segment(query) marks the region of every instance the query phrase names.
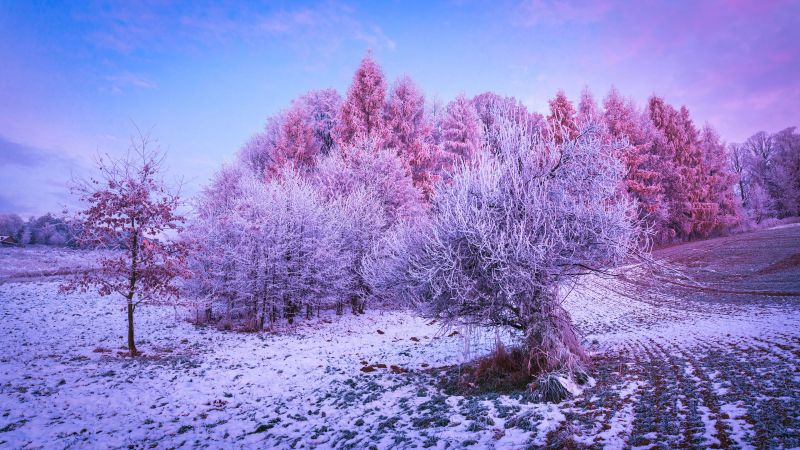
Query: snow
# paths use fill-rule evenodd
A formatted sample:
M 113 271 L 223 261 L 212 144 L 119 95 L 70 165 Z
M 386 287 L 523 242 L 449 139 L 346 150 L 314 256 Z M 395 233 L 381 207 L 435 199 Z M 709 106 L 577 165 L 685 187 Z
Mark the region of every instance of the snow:
M 556 378 L 563 387 L 573 396 L 578 396 L 582 394 L 586 388 L 590 388 L 594 386 L 597 382 L 592 378 L 590 376 L 584 386 L 579 385 L 576 381 L 569 377 L 561 376 L 557 376 Z
M 622 399 L 626 400 L 625 406 L 610 419 L 609 427 L 606 431 L 600 432 L 597 436 L 597 440 L 602 441 L 607 448 L 619 448 L 623 447 L 632 429 L 632 424 L 634 416 L 633 411 L 634 404 L 637 400 L 635 393 L 644 384 L 640 381 L 635 381 L 626 384 L 619 390 L 619 394 Z
M 752 425 L 748 424 L 743 418 L 747 411 L 740 406 L 730 404 L 726 404 L 721 407 L 723 412 L 727 414 L 730 418 L 725 421 L 730 424 L 733 431 L 731 436 L 738 446 L 744 448 L 753 447 L 747 443 L 747 437 L 752 436 Z
M 91 294 L 58 294 L 58 277 L 35 271 L 43 265 L 65 267 L 89 259 L 78 253 L 0 254 L 0 261 L 24 260 L 13 267 L 0 266 L 0 343 L 0 447 L 87 447 L 298 448 L 370 448 L 446 447 L 511 448 L 566 445 L 568 441 L 611 448 L 648 447 L 655 441 L 680 446 L 689 422 L 700 424 L 690 434 L 706 447 L 727 439 L 742 448 L 753 447 L 757 434 L 771 436 L 771 445 L 792 447 L 797 430 L 770 428 L 784 417 L 796 417 L 797 366 L 800 320 L 795 300 L 706 303 L 666 297 L 660 292 L 640 294 L 638 300 L 623 295 L 625 287 L 598 279 L 572 292 L 565 304 L 598 362 L 591 379 L 585 386 L 562 380 L 575 397 L 558 405 L 533 403 L 516 394 L 469 396 L 449 394 L 432 368 L 453 366 L 492 350 L 498 335 L 486 329 L 459 330 L 456 335 L 412 311 L 371 308 L 362 316 L 326 314 L 275 333 L 241 333 L 194 326 L 185 320 L 186 311 L 164 306 L 146 306 L 136 312 L 137 340 L 144 357 L 132 359 L 122 356 L 126 318 L 119 302 Z M 652 429 L 671 411 L 678 430 Z M 672 370 L 674 374 L 662 380 L 653 377 Z M 364 365 L 383 368 L 362 372 Z M 393 365 L 407 372 L 393 374 Z
M 0 287 L 0 315 L 5 321 L 0 350 L 0 429 L 15 428 L 0 434 L 0 444 L 16 448 L 28 445 L 59 446 L 69 445 L 118 447 L 154 440 L 165 446 L 177 446 L 184 440 L 203 447 L 236 446 L 283 446 L 296 436 L 320 444 L 337 436 L 331 433 L 313 437 L 315 431 L 327 426 L 335 429 L 360 428 L 352 425 L 360 418 L 372 426 L 395 416 L 405 420 L 410 408 L 416 409 L 438 391 L 403 374 L 393 374 L 386 368 L 364 375 L 361 361 L 389 364 L 416 371 L 426 366 L 441 366 L 462 363 L 464 342 L 460 334 L 449 338 L 435 325 L 408 312 L 371 310 L 363 316 L 323 317 L 281 334 L 244 334 L 191 326 L 168 307 L 143 307 L 137 313 L 137 331 L 145 357 L 134 360 L 116 355 L 124 341 L 125 321 L 119 303 L 89 294 L 60 295 L 55 282 L 6 283 Z M 472 433 L 477 440 L 489 438 L 491 431 L 467 432 L 468 420 L 440 435 L 439 439 L 457 441 Z M 361 387 L 376 384 L 379 388 L 372 398 L 359 391 L 356 403 L 341 407 L 354 392 L 347 382 Z M 522 443 L 532 432 L 513 432 L 499 439 Z M 389 431 L 375 434 L 378 442 L 389 446 L 395 434 Z M 268 431 L 253 432 L 277 418 L 282 421 Z M 495 341 L 485 338 L 479 351 L 485 353 Z M 422 440 L 418 433 L 409 433 L 408 440 Z M 523 405 L 523 411 L 537 409 L 540 405 Z M 422 386 L 429 391 L 425 396 L 417 396 Z M 541 426 L 552 427 L 553 419 Z
M 75 250 L 67 248 L 35 245 L 24 247 L 14 247 L 0 246 L 0 280 L 22 280 L 39 279 L 43 277 L 62 276 L 90 266 L 104 251 Z

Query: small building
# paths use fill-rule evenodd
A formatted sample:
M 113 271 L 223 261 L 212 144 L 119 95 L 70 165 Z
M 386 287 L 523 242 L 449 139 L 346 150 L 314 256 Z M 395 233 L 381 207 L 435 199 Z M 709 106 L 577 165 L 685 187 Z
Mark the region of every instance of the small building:
M 5 235 L 0 235 L 0 245 L 5 245 L 14 246 L 18 245 L 17 241 L 11 236 Z

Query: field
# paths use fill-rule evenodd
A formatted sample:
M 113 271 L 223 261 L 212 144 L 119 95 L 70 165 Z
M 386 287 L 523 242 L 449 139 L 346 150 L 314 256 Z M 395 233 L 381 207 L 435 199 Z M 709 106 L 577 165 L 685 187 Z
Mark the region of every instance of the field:
M 621 448 L 797 448 L 800 442 L 800 226 L 788 226 L 672 247 L 656 252 L 656 259 L 675 265 L 690 276 L 651 280 L 649 284 L 596 279 L 573 291 L 565 302 L 593 355 L 592 383 L 581 394 L 559 404 L 535 403 L 524 391 L 467 395 L 454 388 L 448 375 L 458 371 L 458 365 L 488 352 L 503 335 L 481 330 L 446 329 L 409 311 L 370 309 L 364 316 L 323 316 L 278 333 L 240 333 L 195 326 L 184 320 L 188 312 L 170 307 L 145 307 L 137 313 L 138 340 L 145 357 L 134 359 L 121 356 L 126 321 L 119 302 L 89 294 L 59 295 L 58 278 L 74 264 L 91 260 L 89 255 L 10 249 L 0 251 L 0 448 L 240 448 L 459 448 L 598 447 Z

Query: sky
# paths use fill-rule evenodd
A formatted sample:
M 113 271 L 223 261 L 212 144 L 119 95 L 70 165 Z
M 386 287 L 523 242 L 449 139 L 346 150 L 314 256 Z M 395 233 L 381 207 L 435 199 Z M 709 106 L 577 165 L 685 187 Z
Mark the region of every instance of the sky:
M 533 110 L 545 113 L 548 101 L 561 89 L 574 101 L 585 86 L 601 99 L 613 85 L 642 105 L 653 93 L 673 104 L 688 106 L 697 125 L 712 124 L 727 142 L 740 142 L 758 130 L 775 131 L 800 124 L 800 1 L 731 0 L 673 1 L 553 0 L 499 1 L 284 2 L 48 1 L 0 0 L 0 213 L 41 214 L 70 206 L 69 180 L 90 175 L 97 154 L 121 155 L 137 128 L 151 134 L 167 154 L 169 177 L 184 180 L 183 194 L 191 197 L 272 116 L 308 90 L 334 87 L 344 94 L 361 59 L 370 48 L 390 81 L 401 75 L 411 75 L 430 99 L 449 100 L 462 93 L 470 96 L 487 91 L 516 97 Z

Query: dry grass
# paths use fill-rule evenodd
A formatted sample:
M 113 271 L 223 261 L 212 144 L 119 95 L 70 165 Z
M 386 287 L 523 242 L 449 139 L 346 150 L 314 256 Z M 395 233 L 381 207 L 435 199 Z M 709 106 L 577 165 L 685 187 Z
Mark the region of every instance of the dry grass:
M 517 348 L 506 349 L 502 344 L 498 344 L 494 352 L 465 365 L 451 368 L 444 378 L 449 389 L 464 394 L 499 393 L 517 392 L 527 390 L 530 383 L 533 379 L 528 368 L 527 354 L 523 349 Z

